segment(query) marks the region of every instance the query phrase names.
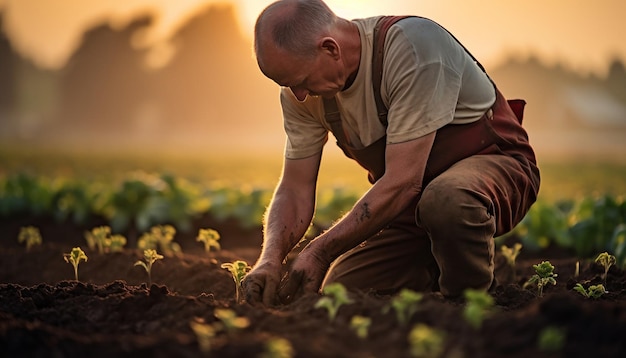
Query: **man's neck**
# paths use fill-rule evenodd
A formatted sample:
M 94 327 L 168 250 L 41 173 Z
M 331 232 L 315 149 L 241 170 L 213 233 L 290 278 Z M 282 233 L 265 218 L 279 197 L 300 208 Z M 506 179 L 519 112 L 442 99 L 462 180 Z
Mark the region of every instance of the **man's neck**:
M 361 50 L 361 40 L 358 26 L 352 21 L 341 19 L 342 23 L 339 25 L 343 35 L 343 51 L 345 58 L 345 67 L 348 74 L 344 88 L 341 90 L 347 90 L 352 84 L 357 76 L 360 64 Z

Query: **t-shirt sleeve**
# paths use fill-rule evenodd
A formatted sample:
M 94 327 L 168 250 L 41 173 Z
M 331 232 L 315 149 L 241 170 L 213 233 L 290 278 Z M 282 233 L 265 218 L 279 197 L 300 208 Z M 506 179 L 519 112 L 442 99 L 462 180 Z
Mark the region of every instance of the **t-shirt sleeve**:
M 282 88 L 280 97 L 283 115 L 284 127 L 287 136 L 285 147 L 285 157 L 291 159 L 299 159 L 308 157 L 322 151 L 323 147 L 328 139 L 328 131 L 316 117 L 313 113 L 315 106 L 320 104 L 312 98 L 308 97 L 304 102 L 298 102 L 289 89 Z
M 415 139 L 435 131 L 453 121 L 462 81 L 462 71 L 455 68 L 459 66 L 457 59 L 459 56 L 457 47 L 445 30 L 428 21 L 418 21 L 403 25 L 401 29 L 392 27 L 388 33 L 383 76 L 383 96 L 389 109 L 388 116 L 387 143 L 398 143 Z

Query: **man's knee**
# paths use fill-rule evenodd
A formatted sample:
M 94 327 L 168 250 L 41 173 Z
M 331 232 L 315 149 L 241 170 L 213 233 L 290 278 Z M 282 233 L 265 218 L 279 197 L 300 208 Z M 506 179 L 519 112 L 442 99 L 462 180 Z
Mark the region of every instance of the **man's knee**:
M 485 195 L 477 191 L 468 188 L 461 180 L 444 178 L 437 178 L 426 187 L 418 204 L 416 212 L 416 223 L 430 233 L 437 230 L 458 228 L 459 226 L 471 226 L 474 224 L 483 224 L 488 221 L 493 221 L 494 211 L 494 206 L 492 200 Z
M 492 199 L 477 190 L 473 190 L 463 179 L 450 175 L 437 178 L 426 187 L 421 198 L 416 211 L 416 218 L 418 225 L 422 226 L 428 233 L 431 241 L 431 249 L 441 271 L 439 281 L 441 292 L 445 295 L 453 296 L 461 294 L 465 288 L 476 288 L 487 289 L 493 282 L 493 259 L 494 255 L 493 238 L 496 226 Z

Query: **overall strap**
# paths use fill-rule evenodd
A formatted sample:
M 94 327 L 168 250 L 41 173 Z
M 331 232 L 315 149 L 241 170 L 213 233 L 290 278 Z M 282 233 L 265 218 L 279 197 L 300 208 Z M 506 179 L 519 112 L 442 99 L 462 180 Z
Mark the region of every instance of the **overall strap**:
M 374 98 L 376 103 L 378 118 L 385 127 L 387 126 L 387 115 L 388 111 L 384 103 L 380 94 L 381 87 L 385 37 L 388 30 L 393 24 L 402 19 L 413 16 L 404 15 L 406 16 L 385 16 L 380 19 L 374 29 L 373 44 L 372 69 Z M 323 98 L 323 103 L 325 114 L 325 118 L 338 142 L 342 146 L 350 143 L 341 122 L 341 117 L 335 97 L 330 98 Z
M 383 72 L 384 49 L 387 32 L 392 25 L 401 20 L 406 18 L 413 17 L 422 18 L 414 15 L 403 15 L 401 16 L 385 16 L 381 17 L 374 28 L 373 37 L 372 76 L 372 83 L 374 96 L 378 117 L 383 126 L 387 128 L 388 122 L 387 118 L 388 110 L 383 101 L 381 93 L 381 88 Z M 339 145 L 350 144 L 341 122 L 341 117 L 335 97 L 323 100 L 325 118 L 337 140 Z M 482 65 L 453 34 L 446 29 L 442 27 L 464 50 L 486 75 L 486 70 Z M 522 100 L 518 100 L 523 112 L 523 105 L 526 103 Z M 521 115 L 518 120 L 521 122 Z
M 400 20 L 407 18 L 412 16 L 385 16 L 378 21 L 374 29 L 373 36 L 372 78 L 375 103 L 376 103 L 378 118 L 385 128 L 388 123 L 387 118 L 388 110 L 384 104 L 381 94 L 381 87 L 383 71 L 384 49 L 385 41 L 387 32 L 391 26 Z
M 331 98 L 323 98 L 323 103 L 325 115 L 325 119 L 331 128 L 331 130 L 337 141 L 341 148 L 345 144 L 349 144 L 350 142 L 346 134 L 341 121 L 341 116 L 336 99 L 333 97 Z

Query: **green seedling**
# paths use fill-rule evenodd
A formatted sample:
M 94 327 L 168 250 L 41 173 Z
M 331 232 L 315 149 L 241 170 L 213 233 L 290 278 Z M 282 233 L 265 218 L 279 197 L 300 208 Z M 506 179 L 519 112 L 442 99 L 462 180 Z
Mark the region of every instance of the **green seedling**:
M 445 337 L 444 333 L 425 324 L 420 323 L 414 326 L 410 332 L 408 337 L 408 341 L 410 346 L 410 352 L 413 357 L 422 358 L 432 358 L 439 357 L 443 353 Z
M 105 242 L 110 235 L 111 235 L 111 231 L 110 227 L 106 226 L 94 227 L 91 231 L 85 232 L 85 237 L 88 246 L 90 250 L 95 250 L 97 249 L 100 254 L 104 253 L 105 247 Z
M 590 286 L 586 289 L 579 283 L 577 283 L 574 287 L 573 289 L 582 295 L 586 298 L 590 298 L 595 299 L 599 298 L 607 292 L 603 284 L 596 285 L 592 285 Z
M 72 264 L 74 268 L 75 278 L 76 281 L 78 281 L 78 266 L 81 260 L 87 261 L 89 259 L 88 258 L 84 252 L 80 247 L 74 247 L 70 253 L 65 253 L 63 256 L 65 261 Z
M 107 252 L 122 252 L 125 245 L 126 245 L 127 241 L 127 240 L 124 236 L 120 235 L 111 235 L 109 239 L 105 242 Z
M 561 351 L 565 343 L 566 335 L 565 331 L 561 328 L 552 326 L 548 326 L 541 330 L 539 334 L 537 344 L 539 349 L 543 351 L 550 352 L 556 352 Z
M 328 311 L 329 319 L 333 322 L 335 318 L 339 309 L 342 305 L 352 303 L 352 300 L 348 297 L 348 293 L 346 289 L 342 284 L 338 283 L 332 283 L 324 287 L 323 291 L 324 297 L 321 297 L 317 302 L 314 307 L 317 308 L 324 308 Z
M 515 243 L 512 248 L 507 247 L 509 246 L 503 245 L 501 247 L 501 253 L 505 258 L 508 264 L 512 270 L 512 277 L 514 282 L 516 279 L 516 259 L 520 252 L 522 247 L 522 243 Z
M 206 354 L 210 352 L 211 346 L 212 341 L 216 334 L 216 331 L 213 325 L 207 324 L 202 320 L 199 320 L 190 322 L 190 326 L 196 336 L 198 344 L 200 351 Z
M 240 303 L 243 296 L 242 288 L 241 284 L 244 278 L 251 268 L 245 261 L 237 260 L 231 263 L 222 263 L 221 268 L 227 269 L 231 274 L 235 283 L 236 288 L 235 297 L 237 303 Z
M 127 241 L 125 237 L 121 235 L 112 235 L 110 226 L 101 226 L 94 228 L 90 231 L 85 232 L 85 238 L 90 250 L 97 250 L 100 254 L 114 252 L 121 252 L 126 244 Z
M 22 227 L 18 235 L 18 243 L 25 243 L 27 252 L 33 247 L 42 244 L 42 238 L 39 229 L 33 226 L 29 226 L 25 227 Z
M 396 314 L 397 319 L 401 325 L 407 325 L 413 315 L 418 309 L 418 303 L 423 299 L 423 294 L 413 291 L 409 289 L 402 289 L 397 295 L 392 298 L 388 306 L 383 309 L 384 314 L 391 308 L 393 308 Z
M 148 286 L 152 286 L 151 275 L 151 270 L 153 263 L 158 260 L 163 259 L 163 256 L 157 253 L 157 251 L 152 249 L 145 249 L 144 252 L 144 258 L 145 262 L 140 260 L 135 262 L 134 266 L 142 266 L 148 274 Z
M 214 339 L 219 332 L 224 332 L 230 335 L 239 330 L 248 327 L 250 323 L 246 317 L 238 317 L 235 312 L 229 309 L 215 309 L 214 314 L 218 321 L 211 324 L 207 324 L 204 319 L 196 317 L 195 320 L 189 323 L 191 328 L 196 336 L 199 348 L 204 353 L 209 353 Z
M 522 247 L 522 243 L 515 243 L 512 248 L 510 248 L 506 245 L 502 245 L 501 248 L 501 252 L 505 258 L 507 262 L 511 267 L 515 268 L 516 263 L 516 259 L 520 252 Z
M 469 289 L 464 290 L 464 296 L 466 300 L 466 304 L 463 313 L 465 320 L 473 327 L 477 329 L 481 327 L 483 321 L 489 314 L 494 305 L 494 301 L 493 297 L 484 291 Z
M 272 337 L 266 341 L 265 346 L 265 351 L 260 354 L 259 358 L 291 358 L 295 356 L 295 352 L 289 340 L 284 338 L 276 337 Z
M 250 323 L 247 317 L 238 317 L 234 310 L 228 309 L 221 309 L 217 308 L 214 312 L 215 317 L 219 319 L 220 322 L 214 323 L 214 327 L 217 331 L 222 330 L 228 334 L 232 334 L 240 330 L 248 327 Z
M 527 282 L 525 286 L 529 285 L 536 284 L 538 291 L 539 298 L 543 296 L 543 288 L 549 284 L 556 285 L 556 279 L 555 279 L 558 275 L 554 273 L 554 266 L 548 261 L 543 261 L 541 264 L 532 265 L 536 272 Z
M 366 339 L 368 335 L 370 324 L 371 326 L 371 318 L 359 315 L 356 315 L 351 318 L 350 325 L 351 329 L 355 332 L 358 337 L 362 339 Z
M 606 282 L 608 274 L 610 267 L 616 263 L 616 256 L 612 255 L 607 252 L 603 252 L 596 257 L 595 262 L 596 263 L 602 265 L 604 269 L 604 272 L 602 276 L 604 284 L 606 284 Z
M 197 236 L 196 241 L 204 243 L 205 251 L 210 252 L 212 247 L 216 250 L 220 250 L 221 246 L 219 242 L 220 238 L 220 234 L 216 230 L 212 229 L 200 229 Z
M 170 256 L 182 252 L 182 250 L 179 244 L 173 241 L 176 231 L 174 227 L 170 225 L 158 225 L 152 227 L 149 232 L 144 233 L 139 239 L 137 244 L 138 248 L 143 250 L 147 249 L 160 250 L 166 256 Z

